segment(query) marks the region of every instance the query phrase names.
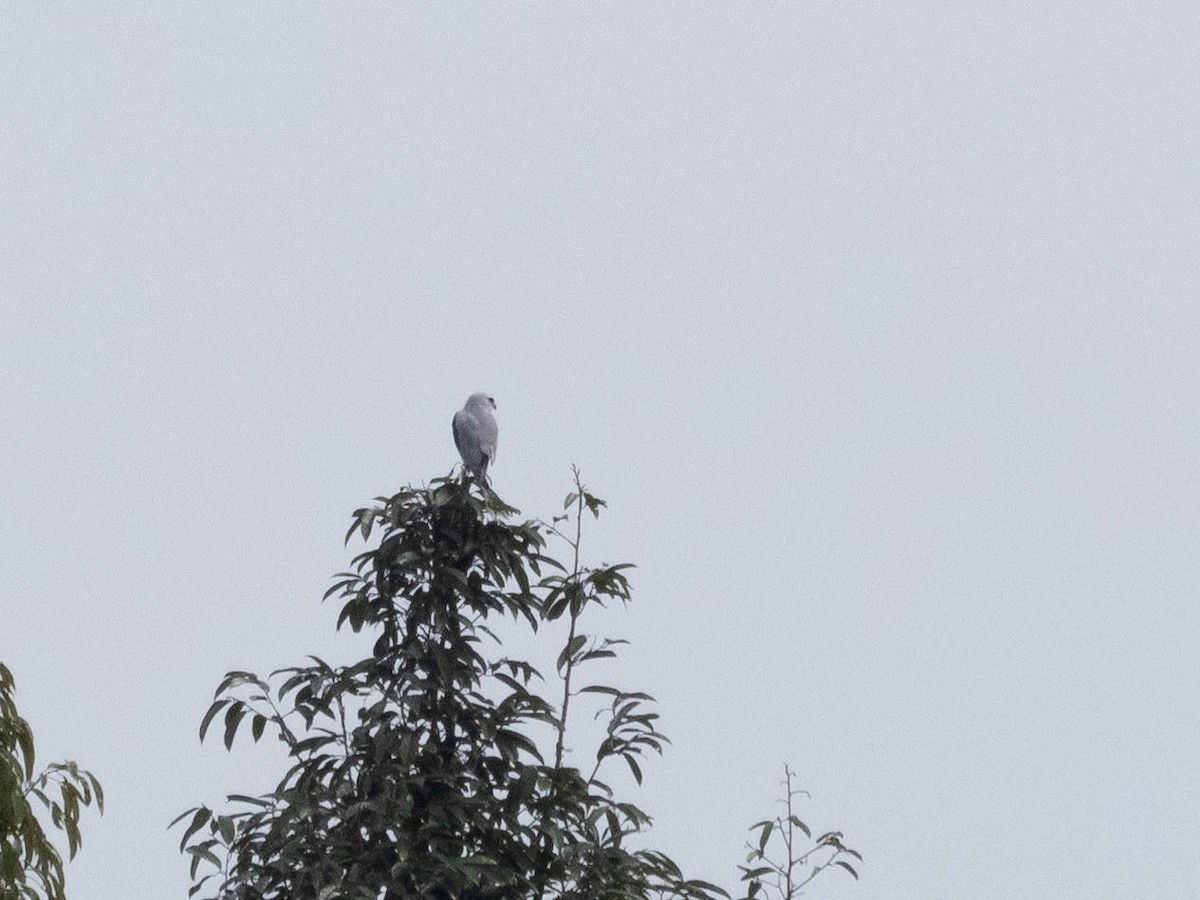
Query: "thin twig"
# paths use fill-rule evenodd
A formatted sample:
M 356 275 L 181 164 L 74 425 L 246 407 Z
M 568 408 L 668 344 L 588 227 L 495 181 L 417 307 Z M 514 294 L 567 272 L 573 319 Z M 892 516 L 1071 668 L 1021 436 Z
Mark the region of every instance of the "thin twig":
M 577 495 L 576 504 L 576 533 L 574 542 L 567 539 L 573 549 L 573 569 L 570 581 L 573 590 L 581 590 L 579 558 L 581 539 L 583 501 L 583 488 L 580 481 L 578 468 L 572 466 Z M 568 654 L 565 665 L 562 708 L 558 724 L 558 734 L 555 755 L 555 770 L 561 769 L 564 751 L 565 731 L 570 699 L 570 687 L 573 668 L 573 661 Z M 569 632 L 567 640 L 567 649 L 571 646 L 576 635 L 577 622 L 581 609 L 574 604 L 569 596 L 568 601 L 571 616 Z

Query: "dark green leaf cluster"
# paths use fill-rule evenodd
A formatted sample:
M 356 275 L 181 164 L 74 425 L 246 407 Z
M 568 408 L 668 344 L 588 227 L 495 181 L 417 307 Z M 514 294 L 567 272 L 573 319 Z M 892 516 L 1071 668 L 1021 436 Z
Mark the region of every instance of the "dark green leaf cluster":
M 263 679 L 245 671 L 228 674 L 201 726 L 202 738 L 220 718 L 227 747 L 247 721 L 254 741 L 269 731 L 287 745 L 291 765 L 274 791 L 262 797 L 232 796 L 228 814 L 201 807 L 185 812 L 181 848 L 192 856 L 193 895 L 242 900 L 297 900 L 433 898 L 445 900 L 523 900 L 527 898 L 712 898 L 725 893 L 705 882 L 688 880 L 663 853 L 630 847 L 628 836 L 646 829 L 651 819 L 635 805 L 620 801 L 599 777 L 607 760 L 621 759 L 640 782 L 639 756 L 664 746 L 648 696 L 594 683 L 573 691 L 572 676 L 591 661 L 613 657 L 619 643 L 578 633 L 578 622 L 590 605 L 630 598 L 622 565 L 585 570 L 579 564 L 579 518 L 585 508 L 596 516 L 604 503 L 585 491 L 576 477 L 573 541 L 552 525 L 509 521 L 515 513 L 487 488 L 438 478 L 427 488 L 408 488 L 356 512 L 350 532 L 379 543 L 356 557 L 326 595 L 341 604 L 338 624 L 377 635 L 371 655 L 349 666 L 331 666 L 318 658 Z M 556 660 L 561 695 L 551 700 L 541 674 L 531 663 L 488 652 L 500 644 L 491 626 L 509 620 L 532 630 L 565 616 L 570 632 Z M 563 749 L 572 699 L 582 694 L 607 698 L 607 727 L 589 774 L 565 763 Z M 575 551 L 572 566 L 546 555 L 548 534 L 563 536 Z
M 30 802 L 34 798 L 49 814 L 52 825 L 66 834 L 70 859 L 74 857 L 81 845 L 79 822 L 81 809 L 94 804 L 103 812 L 103 794 L 98 779 L 72 762 L 54 763 L 35 776 L 35 755 L 33 737 L 28 724 L 18 713 L 15 703 L 15 685 L 10 670 L 0 662 L 0 897 L 15 900 L 64 900 L 64 874 L 61 856 L 49 839 Z

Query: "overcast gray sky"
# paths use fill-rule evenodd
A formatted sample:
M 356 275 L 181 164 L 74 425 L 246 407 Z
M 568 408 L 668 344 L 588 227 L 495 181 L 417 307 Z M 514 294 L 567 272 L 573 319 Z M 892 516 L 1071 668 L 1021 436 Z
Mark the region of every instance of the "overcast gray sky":
M 833 898 L 1200 897 L 1200 712 L 1197 344 L 1200 339 L 1200 7 L 1189 3 L 1002 3 L 343 5 L 235 3 L 6 4 L 0 14 L 0 658 L 11 667 L 43 761 L 74 757 L 102 778 L 110 809 L 84 822 L 85 848 L 67 874 L 72 900 L 184 897 L 188 874 L 166 822 L 192 804 L 268 788 L 282 771 L 276 749 L 199 746 L 195 730 L 224 671 L 295 665 L 310 651 L 346 660 L 363 645 L 331 634 L 336 610 L 316 601 L 352 553 L 339 543 L 353 509 L 374 496 L 446 473 L 456 461 L 449 417 L 475 389 L 496 396 L 501 433 L 494 485 L 529 517 L 557 512 L 573 461 L 611 509 L 590 536 L 593 559 L 635 561 L 635 604 L 604 627 L 631 640 L 620 680 L 658 695 L 673 746 L 635 797 L 658 818 L 657 842 L 696 875 L 733 886 L 747 826 L 770 811 L 785 760 L 814 795 L 802 812 L 816 827 L 839 827 L 866 857 L 861 885 L 833 874 L 813 893 Z

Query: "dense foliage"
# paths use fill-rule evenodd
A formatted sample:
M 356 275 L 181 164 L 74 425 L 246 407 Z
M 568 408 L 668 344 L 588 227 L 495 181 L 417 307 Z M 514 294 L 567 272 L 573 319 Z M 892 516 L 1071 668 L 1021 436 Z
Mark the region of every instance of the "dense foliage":
M 35 775 L 35 752 L 32 732 L 27 722 L 19 715 L 15 702 L 15 684 L 10 670 L 0 662 L 0 898 L 11 900 L 64 900 L 64 873 L 61 855 L 47 836 L 44 825 L 35 813 L 36 809 L 48 811 L 52 825 L 66 834 L 70 859 L 74 857 L 81 844 L 79 821 L 81 809 L 94 803 L 103 812 L 103 792 L 96 778 L 73 762 L 55 763 Z
M 624 764 L 639 783 L 643 754 L 661 752 L 664 742 L 649 695 L 582 680 L 594 661 L 614 657 L 619 643 L 581 632 L 581 620 L 590 606 L 630 599 L 625 565 L 580 566 L 580 536 L 585 512 L 597 516 L 604 504 L 577 483 L 554 523 L 520 522 L 488 487 L 442 478 L 426 488 L 408 488 L 357 511 L 347 537 L 379 535 L 377 546 L 358 555 L 325 596 L 342 604 L 337 624 L 377 635 L 371 655 L 349 666 L 331 666 L 320 659 L 261 678 L 246 671 L 227 675 L 200 727 L 202 737 L 220 720 L 228 747 L 246 723 L 255 741 L 269 730 L 287 745 L 291 766 L 274 791 L 262 797 L 233 795 L 233 811 L 219 814 L 204 806 L 185 812 L 182 846 L 192 857 L 193 894 L 227 900 L 391 900 L 420 897 L 444 900 L 525 900 L 529 898 L 713 898 L 727 895 L 713 884 L 687 879 L 665 853 L 631 845 L 630 836 L 647 830 L 651 820 L 638 806 L 622 801 L 602 778 L 610 763 Z M 565 633 L 550 683 L 529 661 L 505 656 L 498 626 L 526 627 L 530 636 L 557 620 Z M 563 743 L 585 700 L 601 702 L 604 725 L 586 771 L 567 763 Z M 547 554 L 547 539 L 562 540 L 570 550 L 570 564 Z M 840 845 L 840 835 L 825 835 L 823 847 L 831 858 L 853 853 Z M 750 897 L 763 888 L 752 867 L 744 871 Z

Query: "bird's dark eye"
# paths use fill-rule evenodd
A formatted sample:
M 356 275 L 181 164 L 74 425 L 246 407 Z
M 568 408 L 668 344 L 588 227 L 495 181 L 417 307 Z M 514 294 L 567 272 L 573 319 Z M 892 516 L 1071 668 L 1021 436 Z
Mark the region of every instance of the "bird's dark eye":
M 490 397 L 488 397 L 489 402 L 494 406 L 496 405 L 495 402 L 494 398 Z

